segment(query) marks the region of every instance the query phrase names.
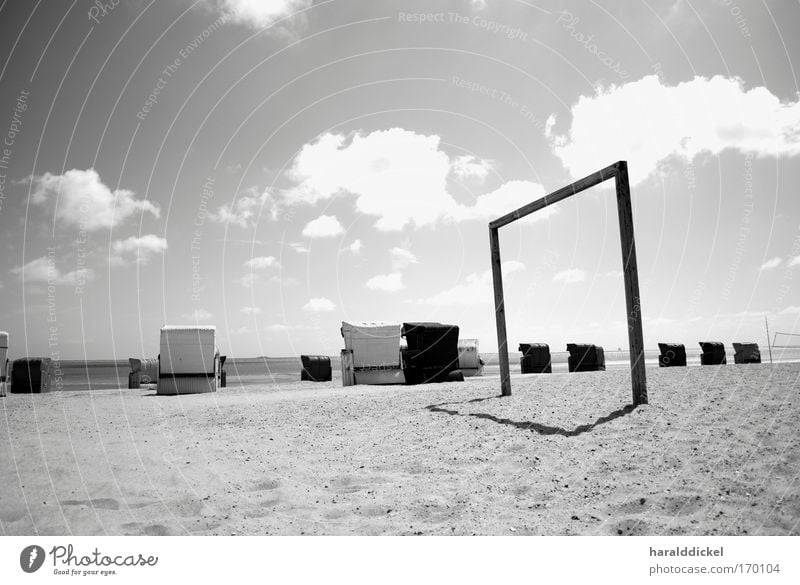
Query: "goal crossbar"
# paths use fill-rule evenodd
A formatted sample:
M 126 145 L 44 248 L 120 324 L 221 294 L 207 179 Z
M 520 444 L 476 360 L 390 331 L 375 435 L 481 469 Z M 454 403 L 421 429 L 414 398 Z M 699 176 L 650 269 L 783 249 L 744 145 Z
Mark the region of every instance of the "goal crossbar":
M 615 179 L 622 254 L 631 368 L 633 405 L 647 404 L 647 392 L 641 310 L 629 181 L 626 161 L 619 161 L 490 222 L 490 245 L 501 383 L 502 396 L 511 396 L 511 388 L 501 262 L 500 257 L 499 228 L 610 179 Z

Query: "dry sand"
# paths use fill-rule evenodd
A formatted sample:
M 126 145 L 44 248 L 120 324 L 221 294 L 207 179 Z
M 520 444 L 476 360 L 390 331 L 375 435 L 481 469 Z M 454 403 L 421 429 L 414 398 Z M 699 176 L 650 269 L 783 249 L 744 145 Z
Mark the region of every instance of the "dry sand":
M 339 383 L 302 383 L 222 389 L 215 394 L 174 397 L 153 396 L 153 390 L 64 392 L 35 396 L 12 395 L 0 400 L 0 527 L 5 534 L 677 534 L 796 534 L 800 531 L 799 364 L 648 369 L 651 405 L 630 409 L 629 379 L 625 371 L 513 377 L 513 397 L 500 399 L 498 376 L 469 379 L 463 383 L 406 387 L 341 387 Z

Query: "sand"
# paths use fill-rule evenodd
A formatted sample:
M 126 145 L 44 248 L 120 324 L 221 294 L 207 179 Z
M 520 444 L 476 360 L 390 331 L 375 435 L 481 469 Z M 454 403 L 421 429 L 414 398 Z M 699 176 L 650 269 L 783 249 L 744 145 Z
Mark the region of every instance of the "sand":
M 469 379 L 462 383 L 410 387 L 340 386 L 340 382 L 231 387 L 212 394 L 175 397 L 155 396 L 153 389 L 61 392 L 35 396 L 13 395 L 0 400 L 0 528 L 4 534 L 88 535 L 107 534 L 456 534 L 522 535 L 533 534 L 797 534 L 800 530 L 800 430 L 800 364 L 648 369 L 651 405 L 631 409 L 629 378 L 625 371 L 513 377 L 513 397 L 500 398 L 498 376 Z

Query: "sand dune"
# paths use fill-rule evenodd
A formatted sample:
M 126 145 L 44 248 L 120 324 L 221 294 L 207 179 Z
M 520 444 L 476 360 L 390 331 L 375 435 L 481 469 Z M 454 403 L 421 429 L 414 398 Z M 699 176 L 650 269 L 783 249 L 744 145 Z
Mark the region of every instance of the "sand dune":
M 799 364 L 648 369 L 651 404 L 631 410 L 629 381 L 625 371 L 513 377 L 514 396 L 500 399 L 497 376 L 469 379 L 463 383 L 406 387 L 340 387 L 340 382 L 231 387 L 209 395 L 157 397 L 152 390 L 65 392 L 36 396 L 13 395 L 0 400 L 0 468 L 4 469 L 0 497 L 0 528 L 4 534 L 776 534 L 800 533 Z

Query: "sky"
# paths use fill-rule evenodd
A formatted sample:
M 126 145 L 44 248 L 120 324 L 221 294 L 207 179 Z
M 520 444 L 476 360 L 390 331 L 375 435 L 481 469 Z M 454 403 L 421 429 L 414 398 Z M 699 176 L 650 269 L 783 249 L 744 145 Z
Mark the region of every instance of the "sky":
M 619 160 L 629 161 L 645 346 L 653 350 L 658 342 L 753 341 L 766 345 L 765 316 L 772 331 L 800 333 L 800 101 L 796 65 L 800 56 L 800 3 L 728 0 L 653 2 L 446 1 L 175 0 L 55 1 L 0 0 L 0 328 L 10 333 L 12 358 L 30 354 L 65 359 L 115 359 L 156 355 L 163 324 L 216 324 L 221 352 L 236 357 L 339 353 L 341 321 L 436 321 L 459 325 L 461 338 L 479 338 L 482 352 L 497 349 L 487 222 Z M 509 345 L 539 341 L 560 352 L 569 341 L 628 347 L 620 242 L 613 184 L 603 184 L 503 228 L 500 233 Z

